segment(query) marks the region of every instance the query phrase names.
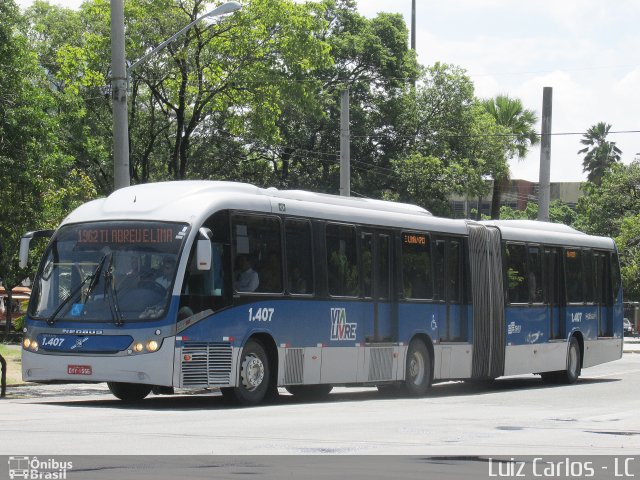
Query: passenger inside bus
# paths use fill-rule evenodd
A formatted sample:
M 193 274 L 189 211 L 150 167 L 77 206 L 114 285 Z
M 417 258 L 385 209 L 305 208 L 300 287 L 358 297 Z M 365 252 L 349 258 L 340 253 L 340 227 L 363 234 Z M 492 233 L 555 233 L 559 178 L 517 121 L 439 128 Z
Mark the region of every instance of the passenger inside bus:
M 273 251 L 269 253 L 267 261 L 260 270 L 260 291 L 265 292 L 282 292 L 282 273 L 280 256 L 277 252 Z
M 300 268 L 298 265 L 294 265 L 291 269 L 288 277 L 289 285 L 288 291 L 295 294 L 307 294 L 307 283 L 304 277 L 302 276 Z
M 235 289 L 240 292 L 254 292 L 258 288 L 259 282 L 258 274 L 254 269 L 249 256 L 245 254 L 237 255 L 236 262 L 236 279 L 234 283 Z

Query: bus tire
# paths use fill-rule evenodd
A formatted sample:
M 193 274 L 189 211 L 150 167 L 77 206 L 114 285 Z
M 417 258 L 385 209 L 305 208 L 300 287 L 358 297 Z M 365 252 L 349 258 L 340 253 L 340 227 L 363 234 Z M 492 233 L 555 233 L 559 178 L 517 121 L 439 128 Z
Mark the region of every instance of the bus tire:
M 431 386 L 432 380 L 431 356 L 423 341 L 419 339 L 413 339 L 410 344 L 407 352 L 405 378 L 404 383 L 404 392 L 411 396 L 420 396 L 425 395 Z
M 284 387 L 286 390 L 297 399 L 309 400 L 326 398 L 332 390 L 334 386 L 327 384 L 320 384 L 316 385 L 293 385 Z
M 559 379 L 563 384 L 575 384 L 581 373 L 581 353 L 579 344 L 575 336 L 572 336 L 569 341 L 567 356 L 566 370 L 560 372 Z
M 263 401 L 270 390 L 270 370 L 269 359 L 264 348 L 260 342 L 255 340 L 249 340 L 243 348 L 240 358 L 240 366 L 239 385 L 232 390 L 236 400 L 241 404 L 246 405 L 256 405 Z
M 134 402 L 143 400 L 152 390 L 152 385 L 138 384 L 118 382 L 107 382 L 108 387 L 112 394 L 119 399 L 126 402 Z

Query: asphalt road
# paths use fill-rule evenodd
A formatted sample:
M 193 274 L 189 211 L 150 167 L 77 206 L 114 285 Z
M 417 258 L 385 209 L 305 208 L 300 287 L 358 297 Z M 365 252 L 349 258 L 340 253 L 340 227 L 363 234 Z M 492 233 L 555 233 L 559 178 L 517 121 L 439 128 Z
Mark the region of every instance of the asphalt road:
M 580 381 L 574 386 L 545 386 L 536 375 L 500 379 L 490 386 L 477 386 L 462 382 L 436 384 L 427 398 L 384 397 L 374 389 L 335 389 L 326 401 L 300 403 L 284 393 L 276 403 L 252 408 L 241 408 L 227 403 L 215 393 L 201 395 L 151 396 L 138 405 L 125 405 L 110 395 L 104 384 L 32 386 L 9 389 L 7 398 L 0 401 L 0 455 L 91 455 L 183 455 L 187 454 L 206 455 L 394 454 L 407 455 L 590 455 L 601 454 L 624 455 L 640 453 L 640 419 L 637 394 L 640 381 L 640 354 L 627 353 L 618 361 L 584 370 Z

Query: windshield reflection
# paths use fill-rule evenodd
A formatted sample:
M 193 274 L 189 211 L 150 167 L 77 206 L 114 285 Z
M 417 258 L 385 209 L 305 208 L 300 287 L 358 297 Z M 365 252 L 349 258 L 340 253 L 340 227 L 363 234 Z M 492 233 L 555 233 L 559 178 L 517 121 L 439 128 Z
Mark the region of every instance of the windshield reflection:
M 160 318 L 166 313 L 175 279 L 177 262 L 187 230 L 187 226 L 172 224 L 159 224 L 152 222 L 117 222 L 63 227 L 47 250 L 41 269 L 35 280 L 30 313 L 33 317 L 46 319 L 50 324 L 61 320 L 82 321 L 108 321 L 120 325 L 129 321 Z M 90 232 L 99 232 L 96 236 Z

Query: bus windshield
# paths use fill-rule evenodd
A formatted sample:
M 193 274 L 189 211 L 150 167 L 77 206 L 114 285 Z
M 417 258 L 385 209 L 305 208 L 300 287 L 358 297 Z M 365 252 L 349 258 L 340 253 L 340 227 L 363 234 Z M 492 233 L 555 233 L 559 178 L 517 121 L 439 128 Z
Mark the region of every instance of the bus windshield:
M 50 325 L 60 321 L 79 321 L 112 322 L 118 325 L 128 322 L 160 318 L 166 314 L 176 273 L 178 258 L 188 231 L 188 225 L 156 222 L 122 221 L 118 222 L 98 222 L 64 226 L 58 232 L 48 247 L 34 283 L 29 313 L 34 318 L 47 320 Z

